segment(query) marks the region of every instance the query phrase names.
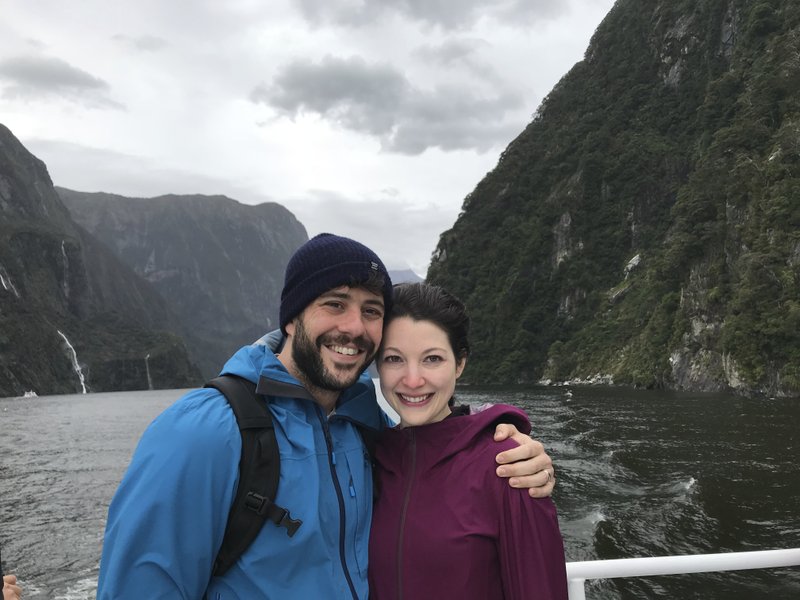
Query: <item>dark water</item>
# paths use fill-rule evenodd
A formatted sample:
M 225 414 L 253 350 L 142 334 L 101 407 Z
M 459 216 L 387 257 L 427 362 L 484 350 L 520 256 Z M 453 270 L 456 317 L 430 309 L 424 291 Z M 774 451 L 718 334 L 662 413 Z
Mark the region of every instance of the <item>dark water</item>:
M 461 390 L 464 401 L 502 401 L 523 407 L 531 416 L 536 436 L 544 442 L 556 463 L 558 482 L 555 495 L 569 560 L 744 551 L 800 547 L 800 401 L 783 399 L 755 401 L 722 395 L 695 395 L 573 387 L 571 398 L 565 388 L 531 388 L 487 392 L 476 389 Z M 106 508 L 141 432 L 153 417 L 182 393 L 173 391 L 57 396 L 28 399 L 0 399 L 0 540 L 5 566 L 16 573 L 26 588 L 26 599 L 82 600 L 94 598 Z M 800 568 L 776 569 L 635 579 L 605 580 L 589 584 L 586 597 L 606 599 L 660 598 L 781 599 L 800 598 Z
M 800 400 L 751 400 L 724 395 L 684 394 L 587 388 L 541 389 L 504 391 L 501 400 L 525 408 L 532 420 L 535 436 L 543 441 L 556 462 L 558 483 L 555 494 L 568 561 L 793 548 L 800 547 Z M 792 568 L 674 576 L 643 579 L 628 578 L 592 582 L 587 588 L 587 598 L 717 598 L 729 600 L 782 599 L 800 598 L 800 567 Z M 473 391 L 461 395 L 468 399 L 492 400 L 496 394 Z

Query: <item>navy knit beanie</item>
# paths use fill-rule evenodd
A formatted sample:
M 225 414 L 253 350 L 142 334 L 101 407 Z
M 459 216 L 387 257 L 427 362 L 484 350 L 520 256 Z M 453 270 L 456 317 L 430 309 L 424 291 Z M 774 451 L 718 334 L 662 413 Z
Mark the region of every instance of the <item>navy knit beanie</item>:
M 379 257 L 371 250 L 357 241 L 327 233 L 322 233 L 311 239 L 298 249 L 291 258 L 286 268 L 284 285 L 282 293 L 279 318 L 281 331 L 286 334 L 285 327 L 313 301 L 327 291 L 345 285 L 351 285 L 366 282 L 372 273 L 382 275 L 384 280 L 383 295 L 386 311 L 390 309 L 392 296 L 392 282 L 386 269 Z

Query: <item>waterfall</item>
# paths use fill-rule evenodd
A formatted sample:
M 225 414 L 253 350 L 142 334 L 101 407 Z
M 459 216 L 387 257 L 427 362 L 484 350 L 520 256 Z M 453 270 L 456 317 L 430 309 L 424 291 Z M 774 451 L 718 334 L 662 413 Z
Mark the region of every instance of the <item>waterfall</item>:
M 13 283 L 10 276 L 6 270 L 0 265 L 0 283 L 6 291 L 11 290 L 15 295 L 18 299 L 20 297 L 19 293 Z
M 81 368 L 78 362 L 76 351 L 67 338 L 60 330 L 57 330 L 57 333 L 62 337 L 68 348 L 71 354 L 71 358 L 73 365 L 75 371 L 78 376 L 81 386 L 83 395 L 87 393 L 84 376 L 82 372 Z
M 64 291 L 65 297 L 69 297 L 69 262 L 68 257 L 65 250 L 65 243 L 63 239 L 61 245 L 61 250 L 64 263 L 64 276 L 63 280 L 62 285 Z
M 147 374 L 148 389 L 153 391 L 153 385 L 149 368 L 149 360 L 150 354 L 148 353 L 145 357 L 146 374 Z

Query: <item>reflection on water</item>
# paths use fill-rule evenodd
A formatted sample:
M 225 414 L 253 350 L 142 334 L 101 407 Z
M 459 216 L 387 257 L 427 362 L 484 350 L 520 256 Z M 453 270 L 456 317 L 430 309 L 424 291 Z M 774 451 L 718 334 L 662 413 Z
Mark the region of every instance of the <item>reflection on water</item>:
M 465 388 L 458 393 L 467 402 L 505 402 L 522 407 L 531 416 L 535 437 L 543 441 L 555 460 L 558 480 L 555 496 L 569 560 L 721 552 L 800 547 L 800 466 L 797 461 L 800 403 L 796 400 L 750 400 L 723 395 L 682 394 L 587 388 L 532 388 L 491 389 Z M 26 585 L 26 599 L 82 600 L 94 597 L 106 508 L 141 433 L 154 416 L 183 393 L 175 390 L 62 396 L 0 400 L 0 540 L 4 561 Z M 676 598 L 776 599 L 800 597 L 800 568 L 601 581 L 587 587 L 589 599 Z

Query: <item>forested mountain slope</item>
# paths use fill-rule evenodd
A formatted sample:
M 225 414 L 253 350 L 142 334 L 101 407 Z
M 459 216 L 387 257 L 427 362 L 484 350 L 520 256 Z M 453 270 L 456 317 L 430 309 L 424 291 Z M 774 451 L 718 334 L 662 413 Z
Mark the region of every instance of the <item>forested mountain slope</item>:
M 467 379 L 482 382 L 590 379 L 599 375 L 624 385 L 779 395 L 800 395 L 800 4 L 790 0 L 619 0 L 592 37 L 584 58 L 551 91 L 526 129 L 507 148 L 496 166 L 466 199 L 454 227 L 441 235 L 427 278 L 454 290 L 472 310 L 474 351 Z

